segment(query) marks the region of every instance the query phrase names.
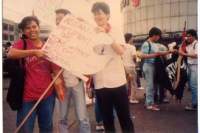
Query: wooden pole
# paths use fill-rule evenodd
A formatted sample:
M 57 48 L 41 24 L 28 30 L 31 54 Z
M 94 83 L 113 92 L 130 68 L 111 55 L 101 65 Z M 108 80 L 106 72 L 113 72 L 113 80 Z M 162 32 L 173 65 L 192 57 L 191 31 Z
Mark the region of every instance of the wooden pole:
M 175 90 L 177 88 L 180 80 L 180 72 L 181 66 L 181 62 L 183 58 L 182 56 L 179 56 L 177 62 L 177 72 L 176 79 L 174 87 Z
M 63 71 L 63 70 L 62 68 L 54 78 L 53 80 L 49 85 L 42 95 L 40 97 L 38 100 L 29 112 L 20 124 L 16 129 L 14 132 L 14 133 L 18 133 L 21 128 L 24 124 L 35 109 L 44 97 L 51 88 L 54 83 Z

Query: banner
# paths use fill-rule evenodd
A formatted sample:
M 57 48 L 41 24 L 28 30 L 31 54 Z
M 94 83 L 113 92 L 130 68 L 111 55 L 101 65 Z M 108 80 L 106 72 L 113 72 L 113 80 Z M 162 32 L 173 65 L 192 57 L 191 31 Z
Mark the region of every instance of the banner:
M 183 96 L 184 89 L 187 81 L 187 67 L 186 60 L 185 58 L 181 58 L 179 62 L 179 57 L 178 54 L 173 55 L 168 61 L 167 59 L 166 66 L 166 71 L 167 73 L 171 84 L 168 86 L 174 89 L 174 93 L 177 99 L 181 100 Z M 177 82 L 178 66 L 178 65 L 180 62 L 180 75 L 178 84 Z M 176 84 L 177 83 L 177 86 Z
M 73 74 L 84 80 L 88 79 L 83 75 L 94 74 L 103 69 L 106 64 L 110 61 L 112 57 L 109 55 L 101 55 L 96 52 L 100 51 L 107 45 L 112 44 L 113 40 L 108 34 L 100 32 L 101 33 L 97 33 L 95 29 L 95 26 L 92 26 L 86 22 L 82 20 L 78 19 L 74 16 L 70 15 L 66 15 L 63 19 L 57 28 L 53 30 L 43 48 L 47 52 L 47 56 L 49 60 L 59 65 Z

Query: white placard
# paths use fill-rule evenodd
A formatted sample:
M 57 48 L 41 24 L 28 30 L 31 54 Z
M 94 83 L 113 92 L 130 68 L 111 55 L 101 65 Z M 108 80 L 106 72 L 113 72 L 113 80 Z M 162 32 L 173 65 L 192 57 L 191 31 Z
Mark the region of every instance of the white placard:
M 53 62 L 59 65 L 73 74 L 86 81 L 86 77 L 83 75 L 94 74 L 103 69 L 104 67 L 112 58 L 110 55 L 101 55 L 96 53 L 95 51 L 95 47 L 102 47 L 97 49 L 100 49 L 104 47 L 104 46 L 112 43 L 113 39 L 107 34 L 102 32 L 98 33 L 96 31 L 94 26 L 92 26 L 86 22 L 79 19 L 71 15 L 66 15 L 63 19 L 59 25 L 53 30 L 43 48 L 47 53 L 48 59 Z

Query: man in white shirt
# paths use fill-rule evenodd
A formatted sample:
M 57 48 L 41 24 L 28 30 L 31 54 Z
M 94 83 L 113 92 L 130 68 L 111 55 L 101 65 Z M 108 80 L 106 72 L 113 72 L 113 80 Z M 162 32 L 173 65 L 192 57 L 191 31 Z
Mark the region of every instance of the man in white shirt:
M 120 45 L 125 44 L 124 40 L 123 35 L 120 31 L 115 30 L 115 28 L 111 27 L 109 23 L 108 22 L 110 15 L 110 11 L 109 7 L 106 3 L 102 2 L 97 2 L 95 3 L 94 3 L 91 10 L 94 16 L 94 19 L 97 25 L 101 30 L 102 28 L 101 32 L 104 32 L 108 34 L 114 41 L 112 44 L 104 46 L 101 50 L 101 54 L 107 55 L 111 55 L 113 57 L 111 61 L 106 65 L 104 69 L 94 75 L 94 82 L 96 97 L 98 101 L 99 107 L 102 114 L 104 127 L 105 127 L 105 131 L 106 133 L 110 132 L 114 133 L 115 131 L 113 113 L 113 108 L 116 110 L 118 118 L 120 122 L 122 132 L 126 132 L 133 133 L 134 131 L 134 127 L 131 119 L 130 118 L 129 106 L 128 97 L 127 91 L 125 86 L 126 82 L 125 70 L 124 69 L 123 63 L 121 57 L 124 51 L 124 48 Z
M 186 32 L 187 37 L 186 38 L 186 42 L 188 45 L 186 47 L 186 52 L 184 52 L 181 48 L 179 51 L 180 54 L 187 57 L 188 65 L 188 76 L 189 88 L 191 89 L 192 99 L 192 105 L 186 106 L 185 109 L 188 110 L 196 110 L 197 108 L 197 83 L 197 74 L 198 72 L 197 67 L 198 69 L 197 63 L 198 61 L 197 56 L 198 45 L 197 38 L 197 32 L 195 30 L 191 29 Z
M 60 114 L 59 129 L 59 133 L 68 133 L 68 119 L 69 109 L 71 101 L 72 100 L 74 104 L 76 113 L 79 123 L 79 132 L 82 133 L 90 133 L 91 131 L 88 114 L 87 113 L 86 103 L 85 96 L 83 81 L 82 81 L 78 78 L 70 73 L 69 71 L 65 70 L 64 69 L 63 75 L 65 83 L 65 87 L 67 88 L 67 92 L 65 89 L 65 95 L 64 100 L 59 102 L 60 108 Z M 64 9 L 58 9 L 55 11 L 56 15 L 56 25 L 58 25 L 64 17 L 66 15 L 71 13 L 68 10 Z
M 139 103 L 139 102 L 136 98 L 136 91 L 137 85 L 136 80 L 137 76 L 135 68 L 136 56 L 136 49 L 134 45 L 131 45 L 132 38 L 132 34 L 131 33 L 127 33 L 126 35 L 125 33 L 125 39 L 127 44 L 125 46 L 124 44 L 125 51 L 123 55 L 122 56 L 123 61 L 125 69 L 127 80 L 128 91 L 130 96 L 129 97 L 129 102 L 132 103 Z M 129 37 L 130 34 L 130 39 Z

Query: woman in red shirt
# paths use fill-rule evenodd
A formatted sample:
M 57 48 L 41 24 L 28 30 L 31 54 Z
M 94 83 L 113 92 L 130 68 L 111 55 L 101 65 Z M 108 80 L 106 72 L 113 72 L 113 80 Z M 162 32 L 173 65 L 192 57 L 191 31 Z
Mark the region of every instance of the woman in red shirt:
M 59 67 L 45 59 L 45 52 L 41 50 L 43 43 L 40 38 L 39 35 L 40 30 L 39 26 L 39 22 L 37 18 L 33 16 L 24 17 L 19 25 L 19 29 L 21 29 L 26 38 L 27 47 L 25 51 L 23 48 L 23 41 L 24 40 L 20 39 L 13 44 L 8 53 L 8 58 L 25 58 L 25 66 L 26 74 L 24 88 L 23 101 L 22 108 L 18 110 L 17 115 L 17 125 L 19 125 L 24 118 L 37 101 L 42 94 L 46 89 L 52 80 L 52 73 L 56 74 L 60 69 Z M 50 89 L 41 102 L 33 112 L 29 118 L 25 123 L 21 129 L 21 132 L 26 133 L 33 133 L 34 124 L 36 116 L 38 116 L 38 121 L 40 132 L 48 133 L 53 131 L 53 125 L 52 120 L 53 112 L 55 101 L 55 95 L 52 88 Z M 62 89 L 62 82 L 58 81 L 56 87 Z M 62 100 L 62 97 L 59 98 Z

